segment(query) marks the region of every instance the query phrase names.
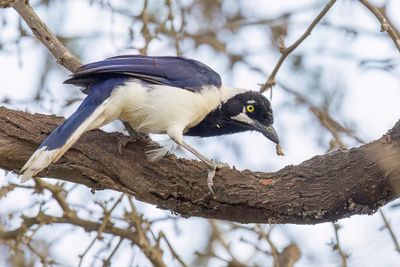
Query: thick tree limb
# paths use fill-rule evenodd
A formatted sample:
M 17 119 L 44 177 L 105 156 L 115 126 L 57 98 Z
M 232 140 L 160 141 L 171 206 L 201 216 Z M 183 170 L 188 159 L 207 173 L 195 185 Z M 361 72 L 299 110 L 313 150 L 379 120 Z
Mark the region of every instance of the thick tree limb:
M 215 179 L 215 198 L 209 194 L 206 184 L 206 168 L 202 163 L 169 156 L 158 163 L 147 162 L 144 153 L 148 146 L 139 140 L 128 144 L 122 151 L 122 156 L 118 150 L 118 142 L 123 138 L 130 138 L 118 133 L 105 133 L 99 130 L 93 131 L 83 135 L 76 145 L 61 158 L 58 163 L 51 165 L 42 175 L 86 185 L 94 189 L 110 189 L 128 193 L 145 202 L 154 204 L 163 209 L 168 209 L 186 216 L 197 216 L 235 221 L 245 223 L 287 223 L 310 224 L 335 220 L 355 214 L 372 214 L 381 206 L 398 197 L 400 190 L 400 120 L 388 134 L 376 141 L 360 147 L 315 157 L 296 166 L 288 166 L 274 173 L 243 171 L 225 168 L 218 173 Z M 0 168 L 17 172 L 44 138 L 63 120 L 59 117 L 26 113 L 0 107 Z

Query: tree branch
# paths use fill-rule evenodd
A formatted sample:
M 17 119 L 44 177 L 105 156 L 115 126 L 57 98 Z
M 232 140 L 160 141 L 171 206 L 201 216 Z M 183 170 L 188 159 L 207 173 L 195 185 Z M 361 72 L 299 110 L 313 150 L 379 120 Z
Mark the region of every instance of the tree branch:
M 15 0 L 0 0 L 0 8 L 6 8 L 11 7 L 11 6 Z
M 87 132 L 57 163 L 51 165 L 41 176 L 46 176 L 82 184 L 94 189 L 111 189 L 131 194 L 139 200 L 179 213 L 183 216 L 197 216 L 235 221 L 243 223 L 288 223 L 311 224 L 335 220 L 355 214 L 372 214 L 381 206 L 398 197 L 400 190 L 400 121 L 387 134 L 378 140 L 360 147 L 331 153 L 323 156 L 316 156 L 296 166 L 288 166 L 274 173 L 243 171 L 227 168 L 222 169 L 215 178 L 215 197 L 209 194 L 206 184 L 206 167 L 203 163 L 169 156 L 157 163 L 147 161 L 144 153 L 148 149 L 147 144 L 140 140 L 128 143 L 119 154 L 118 145 L 121 138 L 130 138 L 119 133 L 105 133 L 99 130 Z M 58 117 L 38 114 L 31 114 L 0 107 L 0 167 L 6 170 L 18 172 L 34 150 L 63 119 Z
M 23 217 L 23 225 L 20 227 L 10 231 L 2 231 L 0 228 L 0 239 L 10 240 L 18 238 L 29 228 L 34 225 L 66 224 L 69 224 L 81 227 L 88 231 L 96 231 L 101 227 L 100 223 L 84 219 L 74 214 L 65 214 L 62 217 L 50 216 L 41 211 L 36 216 L 30 217 Z M 152 247 L 145 236 L 140 236 L 137 232 L 127 229 L 120 228 L 110 224 L 106 224 L 108 225 L 104 228 L 104 232 L 113 235 L 118 236 L 122 239 L 130 240 L 140 248 L 148 259 L 153 263 L 153 266 L 160 267 L 164 267 L 166 266 L 162 258 L 162 252 L 159 247 Z
M 382 228 L 382 230 L 386 228 L 387 229 L 394 244 L 395 248 L 395 249 L 400 255 L 400 244 L 397 238 L 392 226 L 391 225 L 389 221 L 384 214 L 381 208 L 379 211 L 383 221 L 384 221 L 384 225 Z
M 399 34 L 390 22 L 385 16 L 383 12 L 378 8 L 374 6 L 367 0 L 359 0 L 380 22 L 381 24 L 381 31 L 383 32 L 387 32 L 392 39 L 398 50 L 400 51 L 400 38 Z
M 29 4 L 29 1 L 23 0 L 17 0 L 13 1 L 8 1 L 8 5 L 12 6 L 19 14 L 24 20 L 41 43 L 42 43 L 46 46 L 56 59 L 58 63 L 66 68 L 72 72 L 75 72 L 81 65 L 80 61 L 62 44 L 46 25 L 37 15 Z
M 336 2 L 336 0 L 330 0 L 323 9 L 318 15 L 312 22 L 305 32 L 301 35 L 299 39 L 290 46 L 286 48 L 284 44 L 283 37 L 280 41 L 279 47 L 280 47 L 281 56 L 267 80 L 260 89 L 261 93 L 273 87 L 276 83 L 275 78 L 277 73 L 287 56 L 301 44 L 311 33 L 314 28 Z

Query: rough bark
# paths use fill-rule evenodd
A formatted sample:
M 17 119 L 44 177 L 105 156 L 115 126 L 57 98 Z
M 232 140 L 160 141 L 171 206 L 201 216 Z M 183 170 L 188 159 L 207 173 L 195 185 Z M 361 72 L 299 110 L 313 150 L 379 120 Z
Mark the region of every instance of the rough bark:
M 215 197 L 209 193 L 206 184 L 206 166 L 199 162 L 169 156 L 157 163 L 148 162 L 144 154 L 148 148 L 146 143 L 138 140 L 128 143 L 119 154 L 118 144 L 120 140 L 131 138 L 118 133 L 108 133 L 98 130 L 86 133 L 57 163 L 53 164 L 40 175 L 83 184 L 95 190 L 110 189 L 128 193 L 140 200 L 180 214 L 184 216 L 197 216 L 229 220 L 244 223 L 286 223 L 311 224 L 335 220 L 357 214 L 372 214 L 381 206 L 396 198 L 399 194 L 400 174 L 400 121 L 389 132 L 380 139 L 358 148 L 334 152 L 323 156 L 316 156 L 296 166 L 288 166 L 274 173 L 243 171 L 227 168 L 220 170 L 215 179 Z M 55 116 L 25 113 L 0 107 L 0 167 L 6 170 L 17 172 L 41 142 L 63 119 Z

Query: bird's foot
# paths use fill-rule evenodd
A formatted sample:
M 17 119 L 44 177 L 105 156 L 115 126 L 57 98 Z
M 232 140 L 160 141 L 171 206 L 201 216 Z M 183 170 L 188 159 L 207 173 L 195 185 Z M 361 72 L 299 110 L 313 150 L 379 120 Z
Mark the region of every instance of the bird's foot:
M 118 143 L 118 150 L 120 155 L 122 155 L 122 148 L 124 148 L 128 143 L 133 142 L 134 142 L 135 138 L 134 140 L 133 138 L 124 136 L 124 137 L 119 140 Z
M 215 176 L 217 170 L 220 170 L 218 169 L 229 167 L 229 165 L 225 163 L 219 163 L 212 161 L 208 161 L 210 162 L 207 162 L 208 167 L 207 186 L 210 191 L 214 196 L 215 194 L 213 190 L 214 181 L 213 180 Z
M 134 135 L 126 136 L 122 137 L 118 142 L 118 150 L 121 155 L 122 155 L 122 148 L 123 148 L 128 144 L 132 142 L 137 142 L 148 143 L 152 142 L 151 137 L 150 139 L 149 135 L 137 132 L 136 131 Z
M 139 135 L 137 135 L 133 137 L 127 136 L 122 137 L 118 142 L 118 150 L 121 155 L 122 155 L 122 149 L 128 145 L 130 143 L 143 142 L 147 142 L 147 139 L 143 139 L 145 138 Z

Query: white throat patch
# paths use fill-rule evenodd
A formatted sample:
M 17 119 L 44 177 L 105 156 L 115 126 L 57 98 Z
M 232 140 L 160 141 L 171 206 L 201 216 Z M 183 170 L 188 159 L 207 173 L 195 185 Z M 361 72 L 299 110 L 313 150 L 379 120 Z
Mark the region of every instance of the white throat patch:
M 242 122 L 250 125 L 254 124 L 254 120 L 252 119 L 246 115 L 244 109 L 243 112 L 235 116 L 231 117 L 231 119 L 236 120 L 240 122 Z

